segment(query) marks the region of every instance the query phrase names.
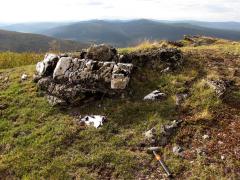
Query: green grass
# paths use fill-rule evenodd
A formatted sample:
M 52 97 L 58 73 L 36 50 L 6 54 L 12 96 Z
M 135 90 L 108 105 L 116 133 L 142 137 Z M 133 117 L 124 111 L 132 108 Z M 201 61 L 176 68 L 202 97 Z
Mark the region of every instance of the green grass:
M 36 64 L 37 62 L 42 60 L 44 55 L 43 54 L 29 53 L 24 53 L 6 52 L 0 52 L 0 69 L 3 69 L 16 67 L 33 64 Z
M 163 102 L 142 102 L 142 96 L 137 100 L 132 101 L 128 100 L 106 99 L 88 105 L 78 110 L 84 114 L 100 114 L 108 116 L 108 121 L 103 127 L 98 129 L 90 128 L 83 130 L 75 122 L 73 117 L 69 115 L 68 110 L 61 110 L 57 108 L 50 107 L 45 98 L 40 96 L 35 85 L 29 80 L 25 82 L 20 82 L 19 77 L 23 72 L 32 75 L 34 71 L 34 66 L 26 66 L 12 69 L 1 70 L 1 73 L 6 74 L 11 71 L 9 79 L 10 82 L 8 87 L 0 92 L 0 104 L 7 104 L 9 107 L 1 112 L 0 129 L 1 160 L 0 161 L 0 174 L 2 177 L 39 178 L 41 177 L 46 178 L 62 179 L 83 176 L 86 169 L 89 178 L 96 178 L 95 172 L 102 169 L 109 169 L 112 177 L 119 178 L 132 179 L 134 175 L 145 170 L 148 166 L 142 166 L 142 160 L 146 163 L 151 161 L 152 157 L 145 152 L 140 153 L 131 151 L 131 148 L 139 145 L 144 139 L 142 133 L 152 127 L 160 124 L 164 121 L 167 122 L 174 118 L 174 102 L 171 97 L 167 100 Z M 98 108 L 98 104 L 102 104 L 102 108 Z
M 214 113 L 218 107 L 222 106 L 223 102 L 216 98 L 214 91 L 204 85 L 205 79 L 213 73 L 205 65 L 206 59 L 195 55 L 185 55 L 182 67 L 173 72 L 162 74 L 156 71 L 143 68 L 136 71 L 130 82 L 131 95 L 123 99 L 107 98 L 95 101 L 80 107 L 74 108 L 74 111 L 81 112 L 82 115 L 91 114 L 105 115 L 108 120 L 101 128 L 97 129 L 91 127 L 85 128 L 80 127 L 71 114 L 73 108 L 59 108 L 50 106 L 30 78 L 26 81 L 20 82 L 20 74 L 27 73 L 31 78 L 35 68 L 33 64 L 42 59 L 43 55 L 33 54 L 19 54 L 7 52 L 0 54 L 0 76 L 4 77 L 0 79 L 0 104 L 4 104 L 8 107 L 0 111 L 0 176 L 4 179 L 12 179 L 16 178 L 25 179 L 103 179 L 107 177 L 114 179 L 135 179 L 140 175 L 154 175 L 154 179 L 159 178 L 159 173 L 155 170 L 158 165 L 152 155 L 139 148 L 144 141 L 143 132 L 155 127 L 159 131 L 162 125 L 168 123 L 172 120 L 178 119 L 184 115 L 175 105 L 175 94 L 188 90 L 190 95 L 183 105 L 183 109 L 195 120 L 203 119 L 210 122 L 214 117 Z M 173 138 L 169 146 L 165 147 L 161 151 L 165 160 L 172 172 L 181 179 L 191 178 L 196 179 L 235 177 L 234 173 L 226 175 L 221 164 L 214 164 L 208 168 L 203 157 L 198 157 L 193 164 L 188 160 L 175 156 L 171 150 L 171 146 L 178 142 L 177 138 Z M 166 100 L 159 102 L 143 102 L 142 97 L 156 89 L 169 95 Z M 189 52 L 199 53 L 212 48 L 216 51 L 216 47 L 204 47 L 188 47 L 182 48 L 185 54 Z M 146 43 L 135 48 L 120 49 L 124 53 L 142 49 L 155 48 L 157 44 Z M 186 127 L 197 129 L 196 134 L 200 133 L 206 126 L 195 123 L 185 123 Z M 235 90 L 230 96 L 235 100 L 240 97 L 239 90 Z M 236 163 L 229 160 L 228 165 L 234 168 Z M 218 45 L 217 52 L 219 53 L 222 47 Z M 3 80 L 7 76 L 9 77 L 8 81 Z M 192 138 L 188 136 L 185 141 Z

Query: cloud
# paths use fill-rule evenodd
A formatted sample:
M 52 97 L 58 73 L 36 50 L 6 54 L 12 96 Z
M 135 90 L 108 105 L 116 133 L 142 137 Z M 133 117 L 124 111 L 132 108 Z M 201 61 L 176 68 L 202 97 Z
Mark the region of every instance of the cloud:
M 89 1 L 91 2 L 87 2 L 86 5 L 93 6 L 100 6 L 104 5 L 104 3 L 100 1 Z
M 1 0 L 0 22 L 15 22 L 38 21 L 60 21 L 96 19 L 124 19 L 145 18 L 156 19 L 173 20 L 188 19 L 214 21 L 240 21 L 240 13 L 238 13 L 240 8 L 240 1 L 236 0 L 203 0 L 199 1 L 193 0 L 123 0 L 20 0 Z

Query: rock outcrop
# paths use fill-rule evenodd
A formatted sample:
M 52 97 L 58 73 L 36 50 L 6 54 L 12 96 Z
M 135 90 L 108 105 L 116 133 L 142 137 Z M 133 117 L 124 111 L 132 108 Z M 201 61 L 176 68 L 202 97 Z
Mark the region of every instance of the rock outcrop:
M 154 49 L 142 51 L 133 52 L 126 54 L 122 55 L 119 59 L 120 62 L 125 63 L 131 63 L 135 66 L 141 67 L 145 66 L 149 66 L 153 67 L 160 62 L 164 64 L 165 64 L 166 67 L 170 67 L 171 69 L 175 68 L 181 64 L 183 56 L 181 51 L 179 49 L 175 48 L 156 48 L 158 49 Z
M 162 49 L 152 50 L 151 52 L 137 53 L 130 53 L 126 55 L 119 55 L 116 49 L 106 45 L 95 45 L 86 50 L 75 53 L 67 53 L 59 55 L 53 54 L 47 54 L 43 61 L 37 63 L 36 70 L 37 74 L 35 75 L 33 81 L 37 83 L 40 90 L 41 90 L 45 93 L 48 100 L 52 105 L 77 104 L 89 97 L 102 95 L 115 96 L 120 96 L 127 91 L 127 89 L 132 73 L 134 66 L 145 64 L 142 62 L 151 63 L 160 63 L 164 62 L 168 64 L 169 67 L 178 65 L 181 61 L 182 56 L 181 51 L 174 49 Z M 155 94 L 160 97 L 164 96 L 164 94 L 159 93 Z
M 118 63 L 113 61 L 116 55 L 115 51 L 107 46 L 100 45 L 102 46 L 94 46 L 89 49 L 86 57 L 91 57 L 95 59 L 84 59 L 76 58 L 72 57 L 67 54 L 61 55 L 60 56 L 53 54 L 47 54 L 42 62 L 38 62 L 36 68 L 37 74 L 34 78 L 34 81 L 38 83 L 39 89 L 45 92 L 48 100 L 52 105 L 73 104 L 79 103 L 79 102 L 87 97 L 92 96 L 99 94 L 115 95 L 121 93 L 127 87 L 130 80 L 130 76 L 133 68 L 133 65 L 129 63 Z M 93 49 L 97 50 L 95 53 Z M 91 56 L 88 54 L 92 54 Z

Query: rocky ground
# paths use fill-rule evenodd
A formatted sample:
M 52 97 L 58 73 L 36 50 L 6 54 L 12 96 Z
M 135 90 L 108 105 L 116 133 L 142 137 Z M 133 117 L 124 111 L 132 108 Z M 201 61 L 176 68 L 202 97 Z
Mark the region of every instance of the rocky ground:
M 239 179 L 240 175 L 240 77 L 240 43 L 224 40 L 205 37 L 194 37 L 186 36 L 181 42 L 170 42 L 144 43 L 136 47 L 119 49 L 92 46 L 88 51 L 56 55 L 49 55 L 38 64 L 36 73 L 36 65 L 30 65 L 10 68 L 0 69 L 0 167 L 0 175 L 2 179 L 24 178 L 29 179 L 43 178 L 62 179 L 167 179 L 166 175 L 148 148 L 152 146 L 159 146 L 160 154 L 172 173 L 175 179 Z M 88 126 L 88 122 L 93 121 L 98 118 L 97 126 Z M 103 117 L 102 121 L 98 120 Z

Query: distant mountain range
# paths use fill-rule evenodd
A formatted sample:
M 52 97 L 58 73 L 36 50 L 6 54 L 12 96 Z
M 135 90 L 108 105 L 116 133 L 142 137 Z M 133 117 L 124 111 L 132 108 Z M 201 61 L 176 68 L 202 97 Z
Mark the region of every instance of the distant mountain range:
M 84 43 L 70 41 L 64 40 L 60 40 L 55 38 L 49 37 L 43 35 L 39 35 L 27 33 L 23 33 L 15 32 L 10 31 L 0 30 L 0 51 L 6 51 L 23 52 L 27 52 L 25 51 L 32 52 L 44 52 L 52 50 L 68 51 L 72 51 L 81 50 L 82 48 L 86 48 L 88 45 Z
M 31 23 L 26 23 L 6 25 L 0 25 L 0 29 L 4 29 L 10 31 L 14 31 L 39 34 L 46 35 L 44 36 L 40 36 L 31 34 L 20 34 L 14 33 L 15 37 L 20 37 L 16 40 L 10 36 L 7 35 L 9 44 L 13 43 L 17 44 L 19 43 L 23 45 L 27 42 L 31 42 L 29 36 L 34 37 L 36 41 L 34 45 L 34 50 L 39 49 L 40 50 L 44 49 L 40 42 L 46 42 L 46 38 L 50 41 L 55 40 L 54 38 L 65 40 L 69 40 L 78 47 L 79 43 L 73 42 L 74 41 L 80 42 L 80 47 L 82 44 L 105 43 L 118 47 L 129 46 L 137 44 L 144 40 L 177 40 L 182 39 L 183 35 L 203 35 L 234 40 L 240 40 L 240 22 L 213 22 L 191 21 L 162 21 L 154 20 L 140 19 L 138 20 L 128 20 L 124 21 L 120 20 L 95 20 L 76 22 L 53 22 Z M 21 46 L 21 49 L 33 49 L 33 46 Z M 64 41 L 56 40 L 64 44 L 67 42 L 69 47 L 69 41 Z M 7 46 L 2 43 L 4 41 L 0 41 L 0 46 Z M 50 36 L 54 39 L 47 37 L 46 36 Z M 46 51 L 49 47 L 45 47 Z M 28 40 L 26 41 L 23 37 L 24 37 Z M 41 38 L 45 39 L 40 41 Z M 3 35 L 0 35 L 3 39 Z M 32 39 L 31 43 L 33 43 Z
M 70 24 L 72 24 L 69 22 L 40 22 L 36 23 L 27 23 L 9 24 L 1 24 L 0 22 L 0 29 L 4 29 L 4 30 L 20 32 L 27 33 L 40 33 L 48 30 L 49 29 Z
M 42 32 L 43 34 L 63 39 L 68 39 L 82 42 L 95 43 L 108 43 L 117 46 L 127 46 L 136 44 L 146 39 L 151 40 L 159 40 L 163 39 L 170 40 L 177 40 L 182 39 L 183 35 L 189 34 L 192 35 L 204 35 L 235 40 L 240 40 L 240 30 L 238 31 L 218 29 L 203 27 L 192 24 L 180 22 L 176 23 L 170 23 L 147 20 L 143 20 L 123 21 L 107 21 L 99 20 L 87 21 L 75 23 L 68 25 L 53 28 L 46 31 Z
M 187 24 L 203 27 L 217 29 L 225 30 L 240 31 L 240 22 L 213 22 L 197 21 L 190 20 L 180 21 L 173 21 L 161 20 L 156 21 L 159 22 L 171 24 Z

